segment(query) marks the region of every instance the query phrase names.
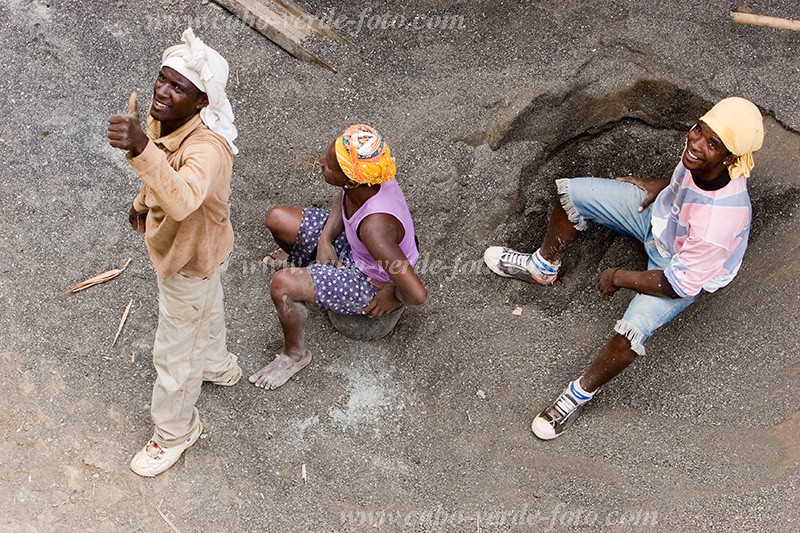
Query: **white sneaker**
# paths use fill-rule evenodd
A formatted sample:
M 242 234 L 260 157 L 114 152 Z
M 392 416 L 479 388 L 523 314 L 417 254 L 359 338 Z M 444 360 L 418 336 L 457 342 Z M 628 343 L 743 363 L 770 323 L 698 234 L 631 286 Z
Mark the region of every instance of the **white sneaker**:
M 144 477 L 153 477 L 165 471 L 175 464 L 185 450 L 192 446 L 197 441 L 203 430 L 203 426 L 201 422 L 195 431 L 188 438 L 186 442 L 169 447 L 161 447 L 151 439 L 132 459 L 130 465 L 131 470 L 137 474 Z
M 560 263 L 555 264 L 547 262 L 536 251 L 532 254 L 522 253 L 502 246 L 493 246 L 486 249 L 484 253 L 484 263 L 495 273 L 504 277 L 512 277 L 530 283 L 537 283 L 543 285 L 552 285 L 556 280 Z
M 583 411 L 588 400 L 582 400 L 578 398 L 570 391 L 569 385 L 557 398 L 557 399 L 535 417 L 531 425 L 531 429 L 536 436 L 543 440 L 548 440 L 555 439 L 568 429 L 577 419 Z

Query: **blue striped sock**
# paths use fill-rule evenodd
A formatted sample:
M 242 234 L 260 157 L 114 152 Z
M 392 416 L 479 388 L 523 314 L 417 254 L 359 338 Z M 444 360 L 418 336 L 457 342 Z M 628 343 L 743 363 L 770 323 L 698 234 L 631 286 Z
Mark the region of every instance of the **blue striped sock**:
M 583 389 L 580 384 L 580 378 L 578 378 L 569 383 L 568 388 L 569 393 L 577 400 L 581 403 L 585 403 L 592 399 L 594 394 L 598 391 L 588 392 Z
M 534 267 L 545 276 L 552 276 L 557 274 L 561 262 L 552 263 L 543 258 L 540 253 L 540 249 L 537 249 L 531 256 L 531 260 Z

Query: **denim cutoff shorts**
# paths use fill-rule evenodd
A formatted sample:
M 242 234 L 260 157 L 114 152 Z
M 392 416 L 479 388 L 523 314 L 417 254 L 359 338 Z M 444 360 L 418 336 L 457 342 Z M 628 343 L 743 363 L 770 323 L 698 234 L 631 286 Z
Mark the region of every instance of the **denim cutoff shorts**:
M 333 240 L 333 246 L 343 266 L 342 268 L 316 263 L 316 252 L 321 233 L 330 214 L 330 210 L 319 208 L 305 208 L 303 212 L 302 222 L 294 245 L 289 254 L 288 261 L 291 265 L 298 267 L 307 267 L 313 281 L 317 306 L 340 314 L 351 315 L 362 314 L 362 310 L 371 302 L 377 292 L 376 288 L 369 282 L 367 277 L 356 267 L 352 257 L 352 252 L 344 231 Z
M 652 232 L 651 216 L 652 204 L 640 213 L 637 209 L 645 197 L 645 192 L 634 184 L 611 179 L 593 178 L 556 179 L 559 197 L 568 217 L 578 230 L 584 230 L 590 221 L 603 225 L 618 234 L 636 239 L 643 243 L 648 259 L 648 270 L 664 270 L 670 262 L 671 257 L 664 257 L 658 252 Z M 622 319 L 616 323 L 614 330 L 629 339 L 632 349 L 639 355 L 645 355 L 644 342 L 660 327 L 668 323 L 695 300 L 696 296 L 677 298 L 659 297 L 637 293 L 630 303 Z

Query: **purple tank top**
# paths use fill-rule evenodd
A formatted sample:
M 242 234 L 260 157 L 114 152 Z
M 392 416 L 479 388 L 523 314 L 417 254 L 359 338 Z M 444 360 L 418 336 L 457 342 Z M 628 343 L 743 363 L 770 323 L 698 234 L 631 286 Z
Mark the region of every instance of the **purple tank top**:
M 364 244 L 358 239 L 357 230 L 362 220 L 371 214 L 384 213 L 392 215 L 403 224 L 405 232 L 404 236 L 399 246 L 413 267 L 416 263 L 419 257 L 411 215 L 402 191 L 396 181 L 392 180 L 381 184 L 379 192 L 358 209 L 348 221 L 342 200 L 342 213 L 347 241 L 351 247 L 353 259 L 357 268 L 368 277 L 379 282 L 388 282 L 390 278 L 386 272 L 371 255 Z

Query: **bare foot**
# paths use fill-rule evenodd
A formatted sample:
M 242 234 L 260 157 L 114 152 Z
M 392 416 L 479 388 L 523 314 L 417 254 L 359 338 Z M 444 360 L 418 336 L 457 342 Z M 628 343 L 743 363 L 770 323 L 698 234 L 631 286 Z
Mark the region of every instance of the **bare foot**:
M 272 390 L 278 388 L 311 362 L 312 356 L 310 351 L 306 351 L 306 355 L 298 360 L 290 356 L 283 353 L 277 354 L 274 360 L 247 379 L 257 387 Z
M 263 262 L 268 266 L 273 267 L 278 270 L 288 267 L 288 253 L 282 249 L 278 248 L 263 258 Z

